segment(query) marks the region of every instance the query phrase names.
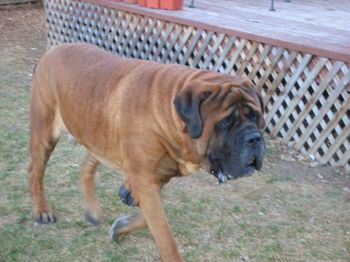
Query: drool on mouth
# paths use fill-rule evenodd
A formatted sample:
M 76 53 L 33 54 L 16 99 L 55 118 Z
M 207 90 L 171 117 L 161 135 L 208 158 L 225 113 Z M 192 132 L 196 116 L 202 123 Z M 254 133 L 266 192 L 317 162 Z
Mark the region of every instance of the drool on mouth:
M 224 174 L 223 169 L 221 165 L 218 161 L 214 161 L 213 163 L 213 167 L 211 168 L 210 173 L 215 176 L 218 180 L 219 184 L 225 183 L 227 180 L 231 180 L 236 179 L 240 177 L 245 177 L 249 176 L 253 174 L 255 170 L 259 170 L 261 167 L 259 165 L 257 157 L 254 156 L 251 160 L 243 169 L 241 174 L 236 175 L 228 174 Z

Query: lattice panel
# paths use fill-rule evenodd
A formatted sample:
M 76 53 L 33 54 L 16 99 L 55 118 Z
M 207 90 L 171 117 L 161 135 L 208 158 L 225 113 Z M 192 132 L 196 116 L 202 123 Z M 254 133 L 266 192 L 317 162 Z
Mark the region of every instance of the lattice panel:
M 45 4 L 49 47 L 65 42 L 89 42 L 118 55 L 162 62 L 183 64 L 195 68 L 208 69 L 224 73 L 248 76 L 262 93 L 265 105 L 267 127 L 266 131 L 272 135 L 281 137 L 285 143 L 302 152 L 313 156 L 322 164 L 328 163 L 334 166 L 342 166 L 350 172 L 350 65 L 343 62 L 316 56 L 262 43 L 190 26 L 182 25 L 94 4 L 70 0 L 47 0 Z

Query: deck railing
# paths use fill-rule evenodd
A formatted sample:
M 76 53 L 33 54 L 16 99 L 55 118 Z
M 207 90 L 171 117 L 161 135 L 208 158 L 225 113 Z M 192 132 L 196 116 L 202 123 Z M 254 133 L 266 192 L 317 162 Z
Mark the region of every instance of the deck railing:
M 88 42 L 99 46 L 111 52 L 122 56 L 153 60 L 165 63 L 175 63 L 182 64 L 195 68 L 203 68 L 225 73 L 248 76 L 262 93 L 264 99 L 267 124 L 266 131 L 273 136 L 279 136 L 285 144 L 308 155 L 323 164 L 328 163 L 333 166 L 341 166 L 350 172 L 350 76 L 349 63 L 291 49 L 239 37 L 217 29 L 213 30 L 200 26 L 189 25 L 169 21 L 165 18 L 134 12 L 128 8 L 123 10 L 100 4 L 98 0 L 85 2 L 73 0 L 45 0 L 49 47 L 65 42 Z

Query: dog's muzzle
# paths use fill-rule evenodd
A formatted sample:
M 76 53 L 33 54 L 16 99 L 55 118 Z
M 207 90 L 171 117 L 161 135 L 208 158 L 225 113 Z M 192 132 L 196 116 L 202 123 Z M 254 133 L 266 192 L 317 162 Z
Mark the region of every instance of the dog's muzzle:
M 220 184 L 232 179 L 236 179 L 240 177 L 246 177 L 252 175 L 257 170 L 262 169 L 263 157 L 265 150 L 265 141 L 259 129 L 255 128 L 247 128 L 238 132 L 234 139 L 230 139 L 231 142 L 224 144 L 223 148 L 214 150 L 208 156 L 211 167 L 210 171 L 218 180 Z

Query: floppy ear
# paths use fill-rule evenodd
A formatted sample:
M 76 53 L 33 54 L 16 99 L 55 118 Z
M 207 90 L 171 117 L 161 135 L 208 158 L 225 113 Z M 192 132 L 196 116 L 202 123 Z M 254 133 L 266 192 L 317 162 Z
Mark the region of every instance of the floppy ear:
M 257 95 L 258 98 L 260 103 L 261 112 L 264 113 L 264 106 L 263 99 L 260 93 L 253 84 L 248 78 L 244 78 L 240 83 L 240 86 L 243 86 L 250 89 L 250 90 L 254 90 L 256 95 Z
M 260 93 L 261 92 L 256 91 L 257 95 L 259 99 L 262 115 L 259 117 L 258 126 L 261 130 L 262 129 L 265 127 L 265 121 L 263 116 L 264 112 L 264 104 L 263 99 Z
M 186 126 L 187 131 L 190 136 L 195 139 L 200 137 L 202 133 L 203 127 L 202 118 L 201 120 L 200 110 L 201 102 L 207 98 L 211 93 L 210 91 L 205 91 L 198 94 L 192 91 L 191 88 L 187 88 L 177 96 L 174 101 L 175 108 L 179 116 L 184 122 Z
M 245 78 L 240 84 L 240 85 L 246 87 L 244 88 L 248 88 L 247 90 L 253 90 L 256 95 L 258 98 L 260 106 L 261 111 L 261 115 L 259 115 L 259 117 L 257 125 L 259 129 L 263 129 L 265 126 L 265 121 L 263 116 L 264 112 L 264 106 L 263 99 L 260 93 L 252 83 L 249 79 Z M 251 94 L 253 93 L 250 91 L 247 92 Z
M 261 108 L 261 112 L 264 113 L 264 104 L 263 99 L 260 93 L 258 91 L 257 93 L 259 100 Z

